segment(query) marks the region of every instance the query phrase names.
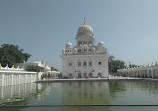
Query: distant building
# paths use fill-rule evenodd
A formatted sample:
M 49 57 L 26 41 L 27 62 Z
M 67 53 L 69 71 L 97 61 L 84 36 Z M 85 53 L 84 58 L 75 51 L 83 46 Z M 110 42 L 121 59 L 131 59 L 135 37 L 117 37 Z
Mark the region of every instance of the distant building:
M 71 45 L 73 44 L 69 42 L 66 44 L 66 47 L 62 49 L 62 72 L 63 76 L 69 77 L 70 78 L 74 77 L 78 78 L 95 77 L 108 77 L 108 58 L 107 49 L 102 41 L 99 42 L 98 45 L 94 45 L 95 38 L 94 36 L 92 27 L 88 25 L 84 22 L 84 24 L 78 28 L 77 36 L 76 37 L 76 41 L 77 45 L 75 46 Z
M 17 67 L 22 68 L 24 68 L 25 69 L 28 65 L 39 66 L 44 68 L 45 72 L 50 71 L 51 71 L 51 69 L 47 64 L 46 66 L 45 60 L 41 60 L 43 61 L 39 61 L 30 63 L 29 62 L 19 63 L 15 64 L 16 69 Z
M 138 67 L 129 68 L 119 69 L 117 75 L 122 76 L 128 77 L 126 76 L 133 77 L 148 78 L 158 78 L 158 64 L 156 61 L 155 65 L 153 62 L 150 66 L 149 64 L 147 65 L 142 65 Z

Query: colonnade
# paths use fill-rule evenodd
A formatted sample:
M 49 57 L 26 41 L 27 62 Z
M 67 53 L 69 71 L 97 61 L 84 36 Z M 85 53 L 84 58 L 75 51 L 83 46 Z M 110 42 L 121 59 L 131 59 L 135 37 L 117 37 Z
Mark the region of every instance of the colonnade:
M 130 68 L 122 69 L 118 70 L 118 74 L 119 76 L 123 76 L 128 77 L 126 76 L 133 77 L 148 78 L 158 78 L 158 65 L 153 65 L 151 66 L 143 66 L 135 68 Z

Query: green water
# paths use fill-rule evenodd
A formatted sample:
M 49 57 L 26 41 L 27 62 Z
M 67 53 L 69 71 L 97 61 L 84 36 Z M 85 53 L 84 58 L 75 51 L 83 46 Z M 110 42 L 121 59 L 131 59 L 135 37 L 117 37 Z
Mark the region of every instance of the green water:
M 0 87 L 0 104 L 3 105 L 65 105 L 92 104 L 117 104 L 124 105 L 122 104 L 131 105 L 158 104 L 158 82 L 136 81 L 111 81 L 107 82 L 71 82 L 49 83 L 37 83 L 17 85 L 12 86 Z M 158 107 L 145 107 L 110 107 L 96 107 L 92 106 L 94 107 L 38 107 L 16 108 L 4 108 L 0 107 L 0 111 L 141 111 L 139 110 L 148 111 L 157 111 Z

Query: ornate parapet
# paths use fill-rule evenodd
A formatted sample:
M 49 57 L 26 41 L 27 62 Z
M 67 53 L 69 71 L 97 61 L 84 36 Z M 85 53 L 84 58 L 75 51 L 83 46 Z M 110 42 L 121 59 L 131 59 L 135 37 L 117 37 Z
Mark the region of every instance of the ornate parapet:
M 0 70 L 13 70 L 17 71 L 15 70 L 20 71 L 24 71 L 24 68 L 19 68 L 19 65 L 16 69 L 14 66 L 14 65 L 10 68 L 9 68 L 7 63 L 6 67 L 2 67 L 0 62 Z

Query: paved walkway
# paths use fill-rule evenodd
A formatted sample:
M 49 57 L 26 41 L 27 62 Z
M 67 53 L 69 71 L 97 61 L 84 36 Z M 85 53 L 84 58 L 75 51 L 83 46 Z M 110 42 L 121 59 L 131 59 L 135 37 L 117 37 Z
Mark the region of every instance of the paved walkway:
M 51 79 L 39 80 L 35 82 L 61 82 L 74 81 L 108 81 L 108 78 L 88 78 L 90 79 L 86 78 L 75 78 L 77 79 L 73 78 L 75 79 Z
M 109 75 L 109 80 L 142 80 L 142 78 L 130 77 L 128 77 L 116 76 Z
M 158 81 L 158 79 L 148 78 L 143 78 L 143 80 L 152 81 Z
M 46 79 L 35 81 L 38 82 L 61 82 L 74 81 L 102 81 L 115 80 L 142 80 L 142 78 L 127 77 L 115 76 L 111 76 L 111 75 L 107 78 L 80 78 L 66 79 Z

